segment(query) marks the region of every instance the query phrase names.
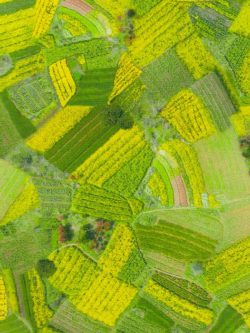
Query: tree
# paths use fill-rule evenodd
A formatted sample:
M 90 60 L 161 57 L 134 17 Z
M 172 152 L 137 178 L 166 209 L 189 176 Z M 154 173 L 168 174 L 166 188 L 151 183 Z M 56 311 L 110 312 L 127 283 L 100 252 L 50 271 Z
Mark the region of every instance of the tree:
M 70 241 L 70 239 L 71 241 L 74 235 L 74 232 L 72 228 L 71 223 L 70 225 L 69 223 L 64 226 L 64 231 L 66 240 Z
M 127 17 L 130 18 L 134 17 L 136 15 L 136 11 L 133 9 L 128 9 L 127 12 Z
M 128 129 L 132 127 L 133 125 L 133 120 L 129 114 L 124 112 L 120 107 L 116 105 L 113 105 L 104 110 L 105 114 L 106 112 L 107 119 L 106 117 L 107 124 L 112 125 L 118 124 L 121 128 L 126 129 Z
M 84 227 L 81 227 L 85 230 L 93 229 L 93 225 L 90 223 L 88 223 L 82 226 Z
M 56 270 L 56 268 L 53 261 L 52 261 L 48 259 L 42 259 L 37 262 L 37 270 L 41 277 L 47 278 L 54 274 Z
M 121 128 L 126 129 L 132 128 L 133 124 L 133 121 L 131 117 L 127 114 L 123 114 L 123 115 L 120 120 L 120 124 Z
M 118 123 L 123 114 L 123 111 L 118 107 L 111 106 L 105 110 L 107 117 L 107 123 L 111 125 L 114 125 Z
M 94 240 L 95 238 L 95 231 L 93 230 L 87 230 L 85 234 L 85 238 L 88 240 Z
M 243 153 L 242 153 L 245 158 L 250 158 L 250 146 L 248 146 L 247 149 L 244 150 Z

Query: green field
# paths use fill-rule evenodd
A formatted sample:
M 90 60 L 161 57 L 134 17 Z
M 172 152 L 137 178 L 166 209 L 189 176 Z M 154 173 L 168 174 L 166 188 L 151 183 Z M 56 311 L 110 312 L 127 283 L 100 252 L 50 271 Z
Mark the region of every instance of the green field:
M 15 200 L 21 192 L 25 184 L 28 179 L 27 175 L 22 171 L 14 167 L 5 161 L 0 159 L 0 219 L 2 219 L 9 207 Z
M 236 332 L 237 328 L 239 328 L 244 322 L 242 318 L 239 313 L 229 306 L 227 306 L 221 313 L 217 321 L 213 327 L 209 330 L 209 333 L 222 333 L 226 332 L 228 333 L 232 333 Z
M 117 68 L 100 68 L 102 69 L 91 70 L 87 70 L 86 75 L 84 75 L 79 83 L 79 88 L 75 96 L 70 100 L 70 105 L 80 105 L 101 106 L 106 104 L 109 96 L 112 90 L 116 69 Z
M 104 189 L 102 189 L 96 186 L 92 185 L 83 184 L 78 190 L 73 200 L 71 210 L 80 214 L 85 215 L 85 214 L 97 217 L 98 218 L 103 217 L 107 219 L 115 220 L 120 221 L 125 221 L 129 220 L 132 216 L 133 212 L 131 207 L 128 201 L 120 195 Z
M 230 115 L 236 111 L 228 94 L 219 77 L 215 73 L 211 73 L 194 83 L 191 87 L 192 91 L 200 97 L 209 111 L 216 126 L 219 130 L 223 131 L 230 126 Z
M 49 178 L 33 177 L 33 181 L 37 188 L 39 194 L 40 204 L 42 208 L 45 217 L 52 216 L 65 212 L 69 209 L 71 205 L 72 195 L 72 188 L 65 182 L 60 181 Z
M 31 120 L 35 119 L 48 109 L 56 106 L 55 102 L 55 98 L 52 85 L 45 73 L 29 78 L 14 86 L 8 89 L 8 94 L 9 98 L 16 107 L 21 113 L 25 117 Z
M 136 234 L 141 248 L 144 253 L 150 252 L 154 252 L 185 261 L 192 261 L 196 259 L 199 261 L 205 260 L 212 256 L 215 250 L 217 242 L 209 237 L 205 236 L 198 232 L 190 230 L 188 227 L 184 227 L 170 222 L 166 214 L 166 219 L 159 219 L 155 225 L 148 225 L 136 224 Z
M 4 107 L 0 100 L 0 139 L 1 143 L 0 148 L 0 157 L 2 157 L 6 155 L 13 147 L 21 141 L 21 138 L 16 128 L 12 122 L 11 118 L 7 111 Z
M 168 202 L 168 206 L 170 206 L 170 207 L 174 205 L 174 194 L 171 182 L 171 178 L 175 175 L 173 175 L 174 172 L 169 165 L 167 161 L 164 157 L 159 155 L 154 161 L 153 164 L 154 168 L 157 170 L 164 182 L 166 190 Z
M 85 332 L 94 333 L 98 332 L 103 333 L 110 332 L 110 329 L 99 323 L 97 321 L 91 320 L 85 315 L 78 311 L 76 309 L 69 301 L 64 301 L 60 306 L 58 310 L 51 320 L 50 325 L 61 331 L 69 333 L 80 333 Z
M 18 318 L 15 314 L 11 314 L 6 320 L 0 322 L 0 331 L 6 333 L 30 333 L 31 331 L 29 327 L 30 326 L 27 326 L 23 320 Z
M 248 170 L 244 160 L 240 152 L 237 137 L 232 128 L 230 128 L 225 131 L 214 135 L 206 139 L 201 140 L 194 145 L 196 151 L 200 162 L 207 191 L 216 195 L 223 202 L 227 202 L 249 196 L 250 192 Z
M 142 82 L 146 85 L 147 88 L 145 93 L 147 97 L 154 106 L 159 109 L 163 107 L 169 100 L 173 96 L 180 90 L 191 86 L 193 79 L 186 66 L 182 64 L 180 60 L 177 56 L 175 50 L 170 50 L 157 59 L 145 68 L 141 77 Z
M 126 313 L 123 317 L 118 324 L 117 332 L 121 333 L 125 332 L 128 333 L 132 333 L 136 332 L 141 333 L 147 332 L 154 333 L 164 333 L 171 332 L 172 320 L 163 312 L 158 309 L 146 299 L 141 297 L 135 305 L 128 311 Z M 144 318 L 143 322 L 142 323 L 141 318 Z

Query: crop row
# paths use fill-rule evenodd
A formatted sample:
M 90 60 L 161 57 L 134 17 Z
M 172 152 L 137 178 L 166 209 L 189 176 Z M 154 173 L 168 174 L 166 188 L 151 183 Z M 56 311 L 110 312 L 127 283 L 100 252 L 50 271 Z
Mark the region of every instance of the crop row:
M 70 32 L 72 36 L 78 36 L 83 35 L 86 33 L 86 29 L 81 23 L 81 22 L 75 19 L 72 16 L 65 13 L 59 13 L 58 17 L 64 21 L 64 23 L 65 21 L 64 28 Z
M 84 287 L 85 282 L 88 287 L 88 282 L 89 277 L 93 275 L 95 271 L 95 264 L 89 259 L 83 255 L 79 249 L 73 246 L 69 246 L 71 247 L 66 247 L 54 252 L 49 255 L 49 259 L 53 261 L 57 269 L 57 270 L 49 279 L 50 283 L 54 286 L 59 290 L 73 297 L 79 293 Z
M 74 94 L 75 94 L 76 90 L 76 85 L 72 76 L 69 68 L 67 65 L 66 59 L 62 59 L 64 60 L 60 60 L 53 64 L 49 66 L 49 70 L 51 78 L 60 102 L 62 106 L 65 106 Z
M 191 302 L 200 306 L 207 306 L 211 301 L 211 297 L 206 291 L 196 284 L 190 281 L 180 278 L 166 274 L 158 273 L 157 273 L 153 275 L 153 280 L 160 284 L 161 285 L 165 288 L 179 296 L 186 299 Z
M 87 41 L 76 42 L 71 44 L 53 48 L 53 49 L 44 50 L 45 55 L 46 59 L 46 63 L 51 64 L 55 63 L 59 60 L 70 57 L 77 54 L 83 54 L 88 59 L 99 57 L 103 57 L 110 53 L 111 49 L 111 43 L 106 39 L 101 38 L 97 39 L 85 40 Z
M 48 30 L 50 26 L 52 21 L 58 4 L 59 4 L 59 0 L 38 0 L 36 1 L 35 10 L 35 28 L 34 26 L 33 37 L 38 38 L 45 34 Z
M 0 105 L 2 101 L 3 106 L 1 107 L 0 120 L 1 122 L 1 116 L 3 115 L 5 119 L 6 123 L 6 127 L 2 131 L 2 133 L 8 133 L 9 130 L 8 141 L 5 142 L 10 142 L 10 146 L 13 139 L 15 142 L 17 133 L 23 138 L 26 138 L 32 134 L 35 130 L 35 128 L 29 119 L 26 118 L 16 107 L 9 97 L 7 90 L 6 90 L 0 94 Z M 13 123 L 11 127 L 11 124 L 7 125 L 9 122 L 9 118 Z M 13 130 L 13 125 L 15 125 L 15 130 Z M 8 115 L 7 113 L 8 110 Z M 7 147 L 7 143 L 6 144 Z
M 7 316 L 8 309 L 7 308 L 7 298 L 5 286 L 4 281 L 2 276 L 0 276 L 0 321 L 4 320 Z
M 124 1 L 118 0 L 96 0 L 95 2 L 100 6 L 107 12 L 111 14 L 115 19 L 120 16 L 125 14 L 126 9 L 129 9 L 131 4 L 130 5 L 130 0 L 122 0 Z
M 19 142 L 21 138 L 16 128 L 11 119 L 10 115 L 0 100 L 0 140 L 2 144 L 0 146 L 0 157 L 2 157 L 7 154 L 8 151 L 12 148 Z
M 32 269 L 32 270 L 28 272 L 28 276 L 29 282 L 30 293 L 33 305 L 33 308 L 32 308 L 37 327 L 40 328 L 44 326 L 52 316 L 52 312 L 48 307 L 46 304 L 45 293 L 43 283 L 38 273 L 35 269 Z
M 52 85 L 45 75 L 38 76 L 38 75 L 34 77 L 21 82 L 14 87 L 8 88 L 8 93 L 11 99 L 15 105 L 22 114 L 26 116 L 30 119 L 36 118 L 46 107 L 48 108 L 51 104 L 55 103 Z
M 20 10 L 10 14 L 2 15 L 1 14 L 0 33 L 0 44 L 1 42 L 0 50 L 0 54 L 10 53 L 28 46 L 30 42 L 32 35 L 32 30 L 34 23 L 34 8 L 28 8 L 26 9 Z
M 4 321 L 0 321 L 0 330 L 1 332 L 10 333 L 29 333 L 30 331 L 31 330 L 27 327 L 22 319 L 18 318 L 18 316 L 13 313 L 14 314 L 9 315 Z
M 128 311 L 123 315 L 117 326 L 117 332 L 120 333 L 124 332 L 129 333 L 135 333 L 133 332 L 142 333 L 148 332 L 153 333 L 165 333 L 170 331 L 172 324 L 173 326 L 173 321 L 162 311 L 158 309 L 155 305 L 150 302 L 145 298 L 140 297 L 134 306 Z
M 81 333 L 85 331 L 92 332 L 108 333 L 110 331 L 108 327 L 90 318 L 89 316 L 85 315 L 76 309 L 76 307 L 69 301 L 65 300 L 65 301 L 61 303 L 58 309 L 50 322 L 50 324 L 58 330 L 69 333 Z M 43 333 L 51 333 L 49 332 L 40 332 Z
M 231 333 L 235 333 L 236 331 L 244 322 L 241 315 L 231 307 L 228 304 L 220 314 L 215 324 L 209 331 L 209 333 L 225 333 L 223 332 Z
M 84 76 L 81 77 L 78 88 L 77 92 L 70 102 L 70 104 L 96 106 L 100 106 L 104 107 L 107 103 L 111 92 L 113 88 L 114 81 L 116 70 L 115 64 L 108 64 L 106 68 L 95 66 L 95 68 L 88 68 Z M 87 68 L 88 66 L 88 59 L 86 58 Z M 83 53 L 85 57 L 85 53 Z
M 242 91 L 247 95 L 249 95 L 250 93 L 250 68 L 249 70 L 250 64 L 250 50 L 244 59 L 242 65 L 237 73 L 238 81 Z
M 165 184 L 162 178 L 158 172 L 156 170 L 151 176 L 149 180 L 148 185 L 151 191 L 154 196 L 160 199 L 161 204 L 165 206 L 166 205 L 168 204 L 168 200 L 167 191 Z
M 72 3 L 65 1 L 61 7 L 59 7 L 58 14 L 59 18 L 63 18 L 66 24 L 63 26 L 70 32 L 73 37 L 76 36 L 83 35 L 86 33 L 91 33 L 92 38 L 98 38 L 106 35 L 106 30 L 103 21 L 107 21 L 107 18 L 98 11 L 91 10 L 91 8 L 87 9 L 88 10 L 79 7 L 87 7 L 86 3 L 80 2 L 77 3 L 77 10 L 71 10 Z M 81 14 L 80 11 L 85 11 L 84 15 Z M 107 22 L 107 24 L 108 26 L 110 22 Z M 100 17 L 103 19 L 101 21 Z
M 228 0 L 217 0 L 216 3 L 206 1 L 202 3 L 198 4 L 201 6 L 199 7 L 205 8 L 207 7 L 214 10 L 215 11 L 220 14 L 227 17 L 232 20 L 234 19 L 236 14 L 235 11 L 236 11 L 234 7 L 233 6 L 229 6 Z

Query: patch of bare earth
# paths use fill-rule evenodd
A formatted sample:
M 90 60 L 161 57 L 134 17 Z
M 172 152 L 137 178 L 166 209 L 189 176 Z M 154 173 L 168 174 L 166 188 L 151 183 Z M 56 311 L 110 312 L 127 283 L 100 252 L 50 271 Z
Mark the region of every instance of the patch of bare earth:
M 179 206 L 186 207 L 188 206 L 188 202 L 185 185 L 181 176 L 177 176 L 171 181 L 174 192 L 174 198 L 175 206 Z
M 86 14 L 92 10 L 92 7 L 88 4 L 81 0 L 66 0 L 61 3 L 61 6 L 71 9 L 79 13 L 79 14 L 84 16 Z

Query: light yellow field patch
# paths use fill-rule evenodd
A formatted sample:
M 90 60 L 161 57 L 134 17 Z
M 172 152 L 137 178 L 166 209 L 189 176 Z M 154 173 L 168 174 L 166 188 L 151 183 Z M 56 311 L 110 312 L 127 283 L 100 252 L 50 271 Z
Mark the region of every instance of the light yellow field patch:
M 45 292 L 44 288 L 43 283 L 38 272 L 34 269 L 28 272 L 29 285 L 30 289 L 30 293 L 33 305 L 33 312 L 37 327 L 40 328 L 44 326 L 52 316 L 54 314 L 53 313 L 49 308 L 46 303 Z
M 210 72 L 210 71 L 214 69 L 216 64 L 214 59 L 212 55 L 206 49 L 202 41 L 199 36 L 195 33 L 185 40 L 178 44 L 176 48 L 177 54 L 180 58 L 187 66 L 195 79 L 199 79 Z
M 162 111 L 161 114 L 166 120 L 172 124 L 183 138 L 192 143 L 197 141 L 203 138 L 207 137 L 216 132 L 216 129 L 209 113 L 202 101 L 195 94 L 188 90 L 183 90 L 173 97 Z
M 135 247 L 133 240 L 133 235 L 131 230 L 124 224 L 118 224 L 115 229 L 109 242 L 105 250 L 102 254 L 98 262 L 98 264 L 105 272 L 110 273 L 114 276 L 117 276 L 120 271 L 127 261 L 131 252 Z
M 73 246 L 67 246 L 51 254 L 49 257 L 54 263 L 57 269 L 54 275 L 49 278 L 50 283 L 59 290 L 68 295 L 70 302 L 75 305 L 78 310 L 89 316 L 93 319 L 100 321 L 110 326 L 114 326 L 116 321 L 120 315 L 128 306 L 135 296 L 137 292 L 136 288 L 121 281 L 107 271 L 102 269 L 101 265 L 96 265 L 91 259 L 87 257 L 77 248 Z
M 124 90 L 137 79 L 140 75 L 142 71 L 135 66 L 134 65 L 131 60 L 127 53 L 126 53 L 124 54 L 123 54 L 120 60 L 118 69 L 116 73 L 113 90 L 109 98 L 109 102 L 122 92 Z
M 17 198 L 10 206 L 8 210 L 1 221 L 0 222 L 1 225 L 6 224 L 9 222 L 14 220 L 22 215 L 31 209 L 35 208 L 38 204 L 39 202 L 38 193 L 35 186 L 34 185 L 31 181 L 28 181 L 20 194 Z
M 49 29 L 53 19 L 55 12 L 60 0 L 38 0 L 36 1 L 35 10 L 35 20 L 36 22 L 33 33 L 33 37 L 38 38 L 45 34 Z
M 57 142 L 72 128 L 84 117 L 90 112 L 91 107 L 81 106 L 68 106 L 61 110 L 57 113 L 51 118 L 33 135 L 27 139 L 26 144 L 31 148 L 39 152 L 43 153 L 50 149 Z
M 171 0 L 162 0 L 148 12 L 134 22 L 134 30 L 135 36 L 128 48 L 130 56 L 134 64 L 140 68 L 144 67 L 162 55 L 167 50 L 186 38 L 193 33 L 194 28 L 188 13 L 191 2 L 185 2 L 181 1 L 175 2 Z
M 7 307 L 7 299 L 5 286 L 4 281 L 2 276 L 0 276 L 0 321 L 6 319 L 8 310 Z
M 41 54 L 37 54 L 20 60 L 18 60 L 15 64 L 14 69 L 9 73 L 6 75 L 2 77 L 0 77 L 0 92 L 20 81 L 26 79 L 26 78 L 38 73 L 39 72 L 44 68 L 44 58 Z
M 242 315 L 248 327 L 250 328 L 250 289 L 246 291 L 245 291 L 230 298 L 227 301 L 234 309 Z
M 94 319 L 102 322 L 110 326 L 114 326 L 116 321 L 120 315 L 127 307 L 135 296 L 137 292 L 136 288 L 121 281 L 113 277 L 105 272 L 100 272 L 97 276 L 93 282 L 88 289 L 88 290 L 83 293 L 80 293 L 76 299 L 72 299 L 71 302 L 75 304 L 76 308 L 89 316 Z
M 49 72 L 55 89 L 60 102 L 62 106 L 65 106 L 67 103 L 75 93 L 76 91 L 76 85 L 74 81 L 69 68 L 67 65 L 66 59 L 62 59 L 64 60 L 60 60 L 53 64 L 49 66 Z
M 250 19 L 250 1 L 246 1 L 242 6 L 240 12 L 234 21 L 229 30 L 231 32 L 248 37 L 250 37 L 250 23 L 249 25 Z
M 240 107 L 240 112 L 238 113 L 233 114 L 231 117 L 231 121 L 235 129 L 239 136 L 246 136 L 250 134 L 250 106 Z
M 0 54 L 4 54 L 13 52 L 26 47 L 31 43 L 33 26 L 34 26 L 34 8 L 30 8 L 26 9 L 20 10 L 10 14 L 0 15 Z

